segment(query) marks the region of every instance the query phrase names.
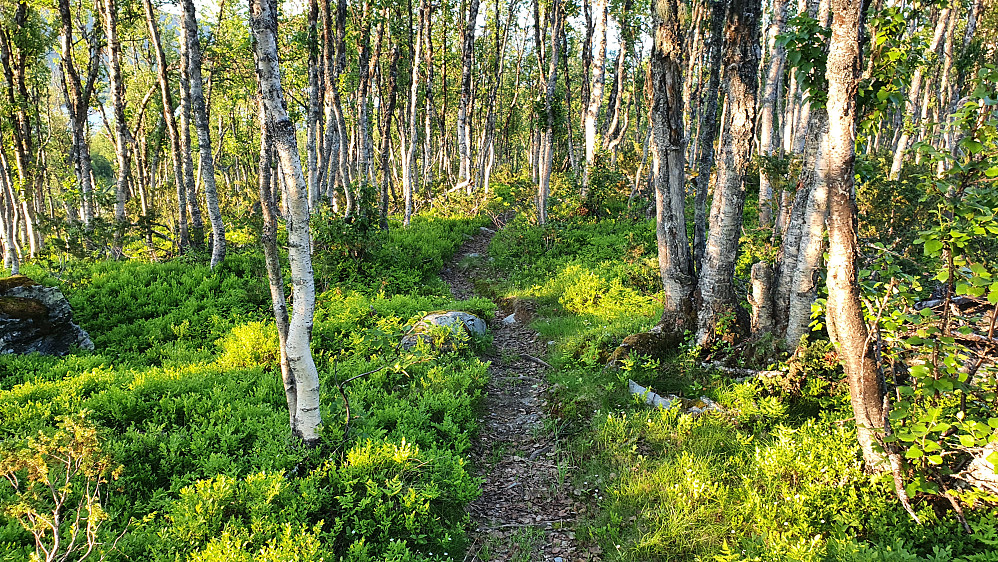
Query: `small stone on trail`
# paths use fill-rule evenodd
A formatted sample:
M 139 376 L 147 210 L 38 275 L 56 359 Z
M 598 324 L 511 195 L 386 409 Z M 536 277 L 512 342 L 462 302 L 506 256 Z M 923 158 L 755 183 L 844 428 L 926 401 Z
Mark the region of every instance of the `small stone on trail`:
M 503 319 L 503 323 L 507 325 L 512 325 L 516 323 L 515 313 L 509 315 Z
M 480 227 L 480 232 L 484 234 L 494 234 L 497 232 L 493 230 L 486 227 Z
M 474 253 L 470 253 L 466 254 L 466 257 L 476 259 L 481 257 L 481 254 L 480 254 L 476 252 L 472 252 Z
M 563 562 L 563 558 L 561 557 L 555 557 L 554 560 L 554 562 Z

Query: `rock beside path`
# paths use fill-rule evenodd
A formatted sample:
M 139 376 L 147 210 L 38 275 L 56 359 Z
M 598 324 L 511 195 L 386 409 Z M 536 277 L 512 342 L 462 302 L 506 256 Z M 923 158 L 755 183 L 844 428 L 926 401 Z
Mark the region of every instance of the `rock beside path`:
M 58 288 L 44 286 L 23 275 L 0 279 L 0 354 L 25 354 L 35 352 L 47 355 L 64 355 L 75 347 L 91 350 L 95 347 L 85 330 L 72 321 L 72 312 L 70 304 Z
M 401 343 L 402 347 L 408 350 L 416 347 L 421 340 L 432 344 L 434 337 L 432 333 L 435 327 L 445 327 L 449 329 L 452 336 L 457 336 L 463 333 L 473 336 L 483 335 L 488 331 L 485 321 L 474 314 L 458 311 L 442 311 L 428 314 L 421 319 L 414 327 L 412 331 L 404 337 Z

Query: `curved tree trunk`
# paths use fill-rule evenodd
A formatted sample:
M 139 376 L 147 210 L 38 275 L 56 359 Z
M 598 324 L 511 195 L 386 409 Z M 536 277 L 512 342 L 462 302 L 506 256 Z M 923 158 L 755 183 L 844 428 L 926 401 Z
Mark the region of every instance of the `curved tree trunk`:
M 265 106 L 261 97 L 258 104 L 261 130 L 260 136 L 261 142 L 258 183 L 263 221 L 261 236 L 276 328 L 278 332 L 282 381 L 285 391 L 291 427 L 295 427 L 295 415 L 297 411 L 297 392 L 294 378 L 291 373 L 287 355 L 287 343 L 289 327 L 289 321 L 277 236 L 277 206 L 271 186 L 272 182 L 273 146 L 267 123 Z
M 310 341 L 315 301 L 314 278 L 311 259 L 307 184 L 303 174 L 295 136 L 295 128 L 285 110 L 277 48 L 277 9 L 274 0 L 250 0 L 250 24 L 255 39 L 256 71 L 262 93 L 268 131 L 272 136 L 286 185 L 287 225 L 293 308 L 288 327 L 286 352 L 290 374 L 295 390 L 295 409 L 291 419 L 292 432 L 308 445 L 315 446 L 319 439 L 318 430 L 321 423 L 318 373 L 310 348 Z
M 857 266 L 858 253 L 857 214 L 854 185 L 856 94 L 859 63 L 860 0 L 832 0 L 832 32 L 827 62 L 829 133 L 827 154 L 829 199 L 828 322 L 833 327 L 849 386 L 859 440 L 868 469 L 883 469 L 884 459 L 876 446 L 876 433 L 884 427 L 883 390 L 874 349 L 867 330 L 860 299 Z
M 182 0 L 183 12 L 182 25 L 188 69 L 191 107 L 193 114 L 199 143 L 200 163 L 204 185 L 205 195 L 212 232 L 212 252 L 210 266 L 214 268 L 221 263 L 225 256 L 226 248 L 225 229 L 220 210 L 217 192 L 213 152 L 201 73 L 202 61 L 200 44 L 198 36 L 198 27 L 193 0 Z
M 703 347 L 712 343 L 717 336 L 717 326 L 726 319 L 734 320 L 739 308 L 738 300 L 734 288 L 734 273 L 738 250 L 745 199 L 744 174 L 750 165 L 753 146 L 757 95 L 759 21 L 761 6 L 757 0 L 732 0 L 727 13 L 725 34 L 726 104 L 728 108 L 724 119 L 721 143 L 721 160 L 718 167 L 716 188 L 712 204 L 710 231 L 699 281 L 699 288 L 703 299 L 698 318 L 697 343 Z

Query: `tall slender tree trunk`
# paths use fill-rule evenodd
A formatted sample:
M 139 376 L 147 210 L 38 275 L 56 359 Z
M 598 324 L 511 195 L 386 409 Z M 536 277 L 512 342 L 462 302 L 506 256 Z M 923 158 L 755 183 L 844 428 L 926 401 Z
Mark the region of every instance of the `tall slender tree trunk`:
M 182 25 L 179 41 L 180 61 L 179 83 L 180 105 L 180 124 L 179 137 L 183 167 L 184 184 L 188 208 L 190 216 L 190 225 L 189 229 L 192 246 L 199 249 L 203 248 L 205 243 L 204 226 L 199 199 L 197 193 L 197 184 L 195 180 L 193 153 L 190 131 L 192 114 L 190 88 L 190 66 L 187 51 L 188 46 L 184 26 Z M 182 24 L 186 18 L 181 17 Z
M 545 92 L 545 126 L 542 144 L 540 148 L 541 152 L 540 178 L 538 184 L 538 223 L 543 226 L 547 221 L 547 201 L 550 194 L 550 179 L 553 165 L 554 149 L 554 132 L 555 110 L 554 106 L 556 91 L 560 34 L 563 24 L 561 8 L 558 0 L 555 0 L 550 9 L 551 27 L 551 41 L 548 56 L 547 84 Z
M 740 309 L 734 287 L 734 273 L 741 230 L 745 197 L 744 172 L 750 165 L 753 146 L 758 82 L 758 48 L 761 5 L 758 0 L 731 0 L 727 14 L 725 30 L 725 53 L 724 60 L 727 110 L 723 126 L 721 145 L 721 161 L 718 167 L 716 188 L 711 211 L 710 231 L 702 268 L 699 277 L 699 287 L 703 301 L 699 312 L 697 338 L 699 346 L 707 346 L 717 338 L 719 325 L 727 319 L 733 320 Z
M 14 192 L 10 183 L 10 177 L 2 141 L 2 129 L 0 129 L 0 241 L 3 247 L 3 265 L 5 269 L 9 270 L 11 275 L 19 275 L 20 259 L 16 245 L 15 231 L 16 209 L 17 204 Z
M 310 347 L 311 332 L 315 303 L 314 277 L 311 260 L 307 182 L 304 177 L 295 136 L 295 127 L 285 111 L 277 47 L 277 10 L 275 0 L 250 0 L 250 25 L 255 41 L 256 72 L 261 88 L 268 132 L 272 137 L 281 168 L 286 180 L 287 228 L 292 287 L 292 312 L 288 326 L 286 347 L 290 384 L 294 387 L 295 408 L 291 418 L 291 431 L 308 445 L 317 445 L 319 438 L 318 430 L 321 423 L 319 396 L 319 378 Z
M 320 131 L 320 121 L 322 114 L 323 85 L 320 76 L 324 67 L 320 67 L 319 62 L 318 16 L 319 12 L 318 0 L 309 0 L 309 7 L 307 45 L 308 53 L 308 95 L 309 93 L 307 120 L 307 162 L 309 197 L 310 209 L 315 210 L 320 199 L 321 192 L 319 180 L 319 154 L 322 142 Z
M 684 217 L 685 179 L 685 136 L 683 128 L 683 39 L 677 0 L 655 0 L 653 7 L 654 44 L 650 60 L 650 73 L 652 97 L 650 115 L 652 167 L 651 172 L 656 198 L 656 231 L 660 271 L 663 283 L 663 314 L 658 328 L 677 343 L 682 341 L 686 331 L 695 330 L 696 318 L 694 303 L 696 287 Z
M 829 148 L 827 144 L 828 117 L 826 108 L 814 107 L 811 112 L 814 134 L 818 139 L 817 153 L 813 163 L 809 162 L 811 180 L 806 188 L 807 202 L 801 227 L 795 264 L 784 263 L 780 277 L 787 276 L 788 294 L 784 339 L 789 349 L 795 349 L 801 338 L 810 332 L 811 307 L 815 300 L 820 279 L 819 273 L 824 252 L 825 226 L 828 208 L 827 169 Z
M 417 113 L 419 105 L 418 95 L 420 80 L 420 65 L 422 54 L 421 50 L 424 39 L 423 30 L 428 8 L 427 0 L 421 0 L 417 20 L 417 33 L 412 47 L 410 87 L 409 99 L 407 107 L 407 134 L 400 135 L 402 155 L 402 181 L 404 213 L 403 222 L 404 226 L 409 226 L 413 211 L 413 198 L 415 186 L 414 176 L 415 160 L 415 150 L 418 143 L 417 135 L 419 122 Z
M 157 77 L 160 89 L 163 111 L 163 117 L 169 141 L 178 203 L 178 245 L 181 253 L 187 249 L 191 243 L 188 227 L 187 196 L 186 184 L 184 178 L 184 160 L 180 138 L 173 112 L 172 97 L 168 78 L 166 61 L 160 38 L 156 17 L 153 11 L 151 0 L 143 0 L 144 9 L 157 66 Z
M 483 147 L 480 155 L 479 172 L 479 186 L 488 194 L 491 173 L 495 158 L 495 135 L 498 97 L 503 81 L 506 59 L 505 54 L 512 25 L 515 11 L 511 9 L 508 10 L 506 23 L 500 40 L 499 18 L 501 3 L 497 0 L 495 4 L 496 15 L 495 44 L 494 56 L 495 60 L 494 72 L 488 100 L 488 112 L 485 126 Z
M 595 7 L 595 53 L 591 60 L 590 71 L 592 79 L 589 102 L 586 108 L 584 119 L 585 153 L 586 159 L 583 180 L 583 198 L 588 194 L 590 171 L 594 161 L 596 150 L 596 143 L 597 123 L 603 99 L 603 93 L 605 81 L 605 66 L 607 38 L 608 0 L 596 0 Z
M 379 224 L 382 230 L 388 231 L 388 221 L 389 187 L 391 183 L 391 168 L 390 164 L 391 150 L 391 127 L 398 96 L 398 64 L 400 57 L 400 52 L 397 46 L 393 46 L 389 68 L 388 99 L 381 98 L 382 125 L 381 130 L 380 162 L 381 174 L 379 212 Z
M 468 7 L 466 23 L 462 30 L 462 66 L 460 100 L 457 121 L 458 147 L 460 163 L 459 170 L 459 185 L 467 189 L 469 195 L 474 189 L 472 173 L 471 142 L 471 111 L 472 97 L 471 93 L 472 85 L 471 75 L 474 52 L 475 33 L 479 8 L 479 0 L 467 0 Z
M 774 153 L 774 133 L 778 132 L 777 123 L 775 118 L 777 97 L 784 70 L 785 56 L 785 49 L 777 40 L 777 36 L 785 32 L 788 0 L 772 0 L 773 14 L 767 35 L 768 47 L 767 68 L 760 107 L 759 124 L 759 151 L 762 156 L 769 157 Z M 760 172 L 759 223 L 761 227 L 768 228 L 772 225 L 775 202 L 772 184 L 767 174 Z
M 69 125 L 73 147 L 74 165 L 82 196 L 81 206 L 83 226 L 88 232 L 86 243 L 90 243 L 89 234 L 94 216 L 92 169 L 89 146 L 89 140 L 86 133 L 88 112 L 91 98 L 100 65 L 98 61 L 99 43 L 95 37 L 90 37 L 90 63 L 86 83 L 83 82 L 76 66 L 73 54 L 73 22 L 69 0 L 58 0 L 58 9 L 61 23 L 60 52 L 67 105 L 70 114 Z
M 182 24 L 189 80 L 191 109 L 193 113 L 200 151 L 200 168 L 203 174 L 205 196 L 212 233 L 212 252 L 210 266 L 214 268 L 221 263 L 225 256 L 226 250 L 225 229 L 218 200 L 213 151 L 206 105 L 203 90 L 203 84 L 201 71 L 202 63 L 201 49 L 198 34 L 198 27 L 193 0 L 182 0 L 183 13 Z
M 103 16 L 108 47 L 110 86 L 115 122 L 115 145 L 118 170 L 116 185 L 116 196 L 115 215 L 116 227 L 111 255 L 116 259 L 121 258 L 124 232 L 128 226 L 125 210 L 130 172 L 130 162 L 128 150 L 129 140 L 129 130 L 125 115 L 124 85 L 120 65 L 121 49 L 117 31 L 117 0 L 103 0 Z
M 899 178 L 903 163 L 912 138 L 912 130 L 918 126 L 921 109 L 920 98 L 923 94 L 922 90 L 925 66 L 918 66 L 915 71 L 910 84 L 904 113 L 905 118 L 902 124 L 902 131 L 895 150 L 889 175 L 889 179 L 895 180 Z M 932 40 L 927 50 L 926 55 L 938 54 L 950 14 L 952 10 L 948 7 L 943 9 L 937 20 Z
M 829 239 L 827 320 L 834 334 L 849 385 L 859 440 L 868 469 L 881 470 L 884 459 L 877 447 L 876 433 L 884 427 L 883 390 L 873 345 L 865 323 L 859 289 L 857 263 L 859 254 L 854 179 L 856 96 L 860 51 L 859 38 L 862 1 L 858 0 L 832 0 L 832 31 L 827 62 L 829 131 L 827 156 L 829 199 Z
M 728 0 L 711 0 L 711 9 L 709 51 L 708 57 L 710 68 L 710 73 L 704 96 L 704 106 L 700 115 L 701 122 L 699 128 L 696 186 L 694 209 L 694 224 L 693 263 L 696 273 L 700 273 L 706 247 L 707 233 L 707 197 L 711 174 L 714 164 L 715 149 L 714 145 L 718 132 L 718 103 L 720 95 L 720 77 L 722 66 L 721 56 L 723 37 L 723 28 L 728 4 Z
M 267 127 L 266 110 L 261 96 L 259 100 L 259 111 L 261 148 L 260 150 L 258 184 L 263 220 L 261 236 L 276 328 L 278 333 L 281 375 L 289 411 L 290 427 L 295 427 L 295 415 L 297 411 L 297 390 L 287 357 L 287 346 L 289 327 L 289 319 L 277 238 L 278 224 L 278 211 L 272 188 L 273 143 Z

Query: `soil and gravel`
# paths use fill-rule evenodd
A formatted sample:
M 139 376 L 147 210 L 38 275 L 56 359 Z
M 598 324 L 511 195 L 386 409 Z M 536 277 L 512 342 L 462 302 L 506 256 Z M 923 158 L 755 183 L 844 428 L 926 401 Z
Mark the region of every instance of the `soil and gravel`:
M 479 433 L 471 455 L 473 464 L 483 481 L 481 497 L 470 505 L 470 546 L 466 561 L 510 561 L 589 562 L 601 559 L 599 547 L 584 545 L 575 536 L 575 525 L 588 508 L 573 491 L 572 480 L 574 467 L 570 458 L 559 446 L 557 435 L 547 417 L 548 384 L 544 375 L 548 366 L 543 360 L 547 344 L 527 325 L 522 303 L 501 300 L 495 316 L 489 322 L 494 344 L 492 354 L 488 356 L 490 377 L 481 411 Z M 488 265 L 488 246 L 496 231 L 483 228 L 480 233 L 465 243 L 441 273 L 456 298 L 465 299 L 475 296 L 475 280 L 487 282 L 486 275 L 497 274 Z M 515 311 L 518 319 L 512 323 L 502 321 Z

